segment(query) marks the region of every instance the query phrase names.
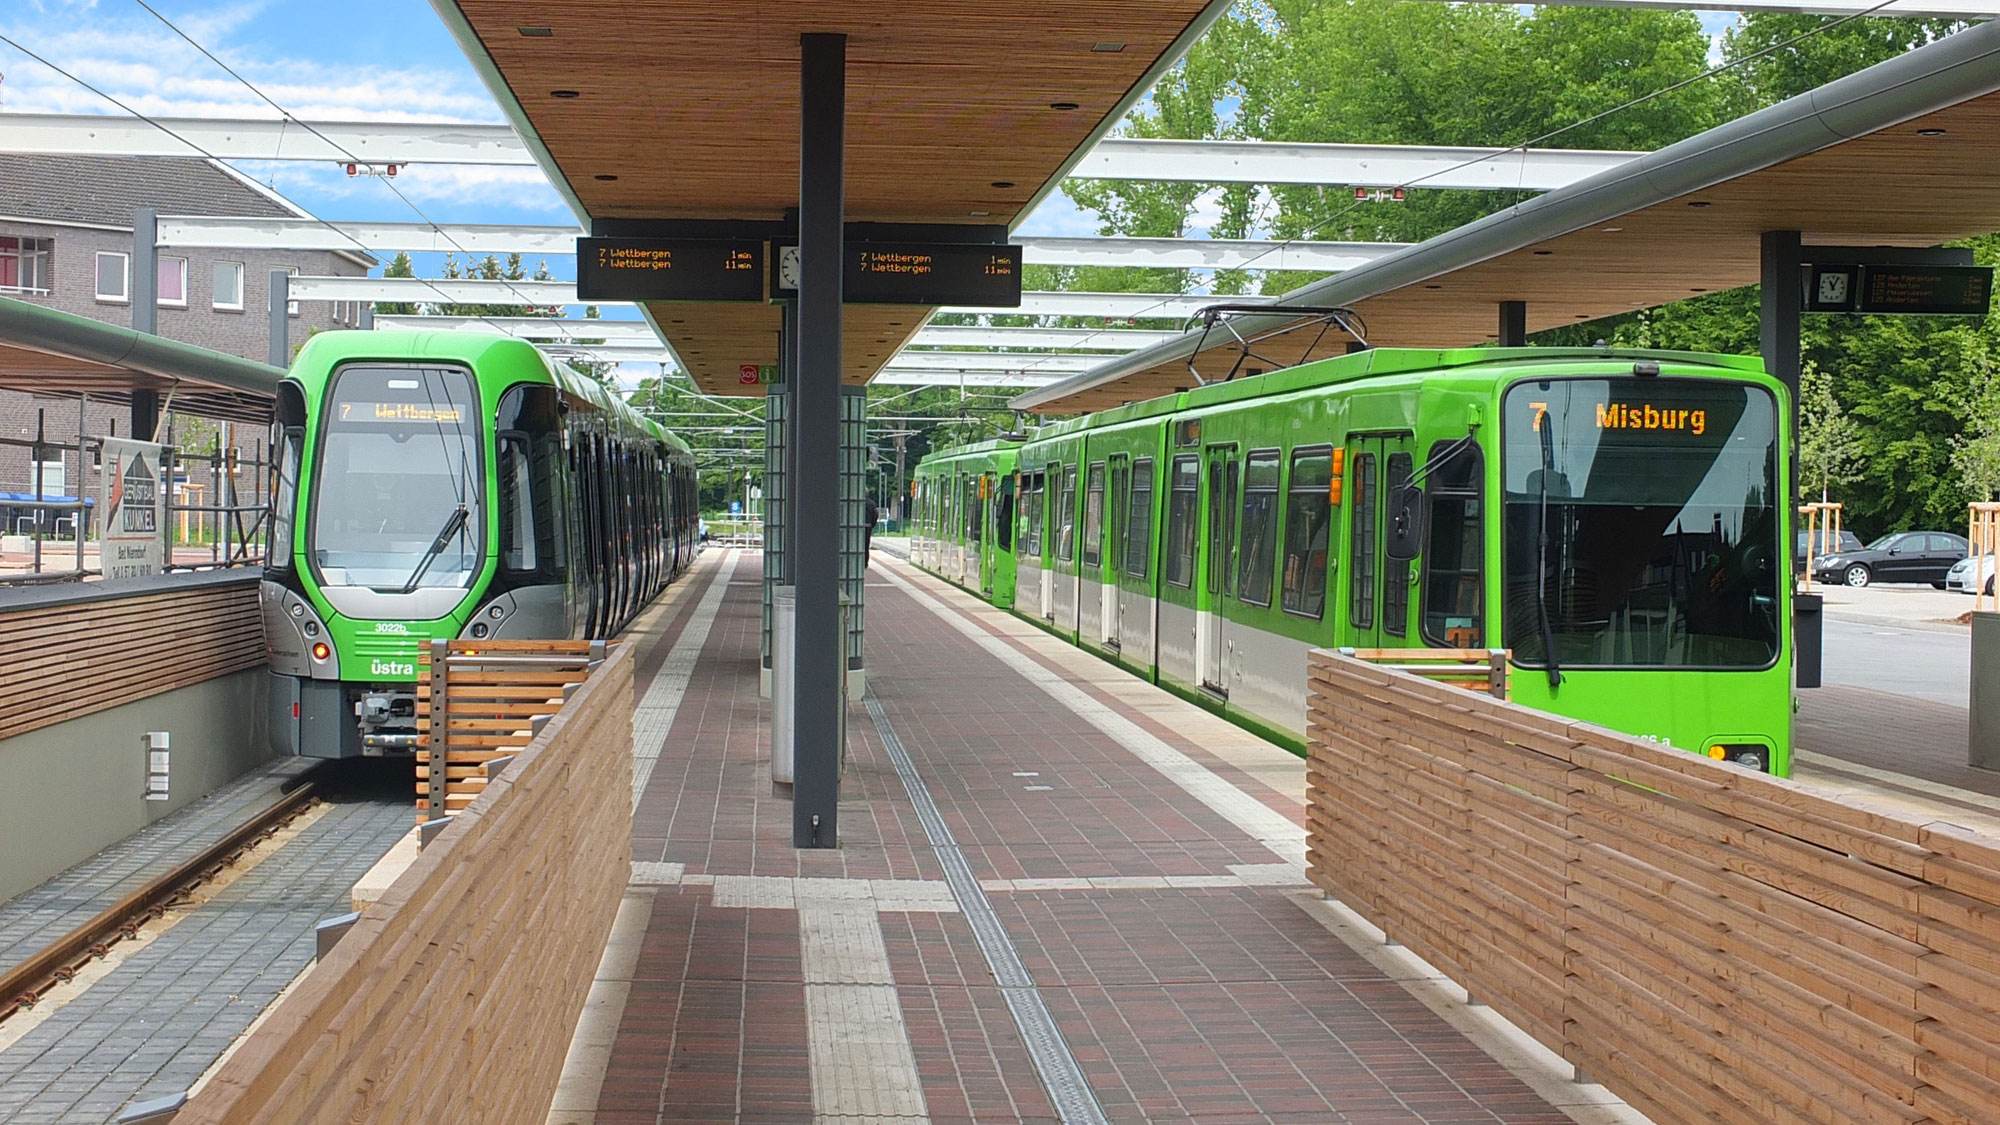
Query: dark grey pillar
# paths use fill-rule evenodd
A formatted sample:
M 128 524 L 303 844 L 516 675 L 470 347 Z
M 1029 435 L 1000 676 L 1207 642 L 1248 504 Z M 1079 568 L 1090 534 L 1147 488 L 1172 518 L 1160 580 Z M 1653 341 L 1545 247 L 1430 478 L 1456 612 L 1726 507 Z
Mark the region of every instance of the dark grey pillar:
M 792 539 L 797 593 L 793 728 L 795 749 L 793 838 L 795 847 L 831 848 L 838 845 L 839 768 L 845 704 L 842 677 L 846 645 L 840 626 L 840 413 L 844 180 L 845 35 L 817 33 L 802 35 L 799 233 L 801 270 L 797 315 L 797 378 L 792 389 L 796 431 L 795 488 L 797 521 Z
M 269 277 L 268 364 L 289 370 L 290 358 L 288 335 L 289 272 L 284 269 L 272 269 Z
M 134 212 L 134 230 L 128 294 L 131 304 L 131 327 L 138 332 L 157 335 L 157 261 L 157 212 L 152 209 L 140 209 Z M 130 410 L 131 436 L 138 440 L 151 440 L 158 428 L 160 405 L 158 393 L 153 391 L 134 391 L 131 397 Z
M 1524 301 L 1501 301 L 1499 305 L 1499 317 L 1497 339 L 1500 347 L 1526 347 L 1526 305 Z
M 1800 231 L 1767 231 L 1761 235 L 1761 282 L 1760 349 L 1767 371 L 1791 391 L 1795 442 L 1801 351 L 1801 325 L 1803 298 Z

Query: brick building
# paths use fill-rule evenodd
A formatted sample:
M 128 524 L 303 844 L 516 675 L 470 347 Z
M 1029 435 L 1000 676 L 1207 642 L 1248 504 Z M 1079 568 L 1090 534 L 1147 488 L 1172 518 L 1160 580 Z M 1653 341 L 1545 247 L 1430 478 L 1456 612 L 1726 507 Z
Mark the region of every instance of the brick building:
M 90 156 L 0 156 L 0 295 L 121 326 L 131 326 L 133 215 L 144 207 L 166 215 L 311 218 L 306 211 L 226 165 L 201 158 Z M 268 272 L 279 268 L 306 275 L 363 275 L 374 262 L 366 254 L 318 251 L 182 249 L 169 246 L 159 249 L 157 332 L 165 337 L 261 361 L 268 357 Z M 75 442 L 79 418 L 78 400 L 0 391 L 0 437 L 32 442 L 41 426 L 48 441 Z M 289 337 L 294 349 L 312 332 L 354 327 L 361 307 L 348 302 L 294 302 Z M 29 448 L 0 444 L 0 493 L 34 491 L 34 468 Z M 129 432 L 129 412 L 124 405 L 89 403 L 84 409 L 84 428 L 92 436 Z M 60 463 L 52 456 L 43 468 L 44 494 L 71 494 L 79 471 L 73 453 Z M 168 424 L 181 444 L 208 446 L 218 428 L 169 413 Z M 247 452 L 261 449 L 266 437 L 260 427 L 236 425 L 236 445 Z

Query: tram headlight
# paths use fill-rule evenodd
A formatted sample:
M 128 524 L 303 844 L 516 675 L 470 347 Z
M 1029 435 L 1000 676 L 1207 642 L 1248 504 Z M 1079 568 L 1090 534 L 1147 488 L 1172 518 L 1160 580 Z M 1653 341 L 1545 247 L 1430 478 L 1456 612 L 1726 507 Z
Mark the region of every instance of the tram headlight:
M 484 638 L 489 634 L 490 630 L 488 625 L 483 621 L 473 623 L 470 630 L 471 636 L 475 638 Z
M 1727 761 L 1758 772 L 1769 772 L 1770 748 L 1758 743 L 1719 743 L 1708 746 L 1707 755 L 1713 759 Z
M 331 648 L 324 642 L 317 642 L 312 647 L 312 655 L 315 660 L 323 661 L 328 659 L 331 654 Z

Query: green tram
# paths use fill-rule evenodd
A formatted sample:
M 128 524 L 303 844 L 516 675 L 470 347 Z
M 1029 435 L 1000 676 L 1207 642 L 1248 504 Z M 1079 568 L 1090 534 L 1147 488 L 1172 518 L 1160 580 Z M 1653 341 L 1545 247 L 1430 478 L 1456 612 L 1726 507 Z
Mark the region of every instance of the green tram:
M 600 638 L 614 634 L 693 559 L 699 543 L 695 464 L 686 443 L 634 412 L 596 383 L 517 339 L 467 333 L 374 331 L 319 334 L 307 342 L 277 394 L 274 444 L 279 468 L 262 604 L 271 673 L 271 732 L 279 751 L 324 758 L 411 752 L 416 745 L 415 688 L 419 654 L 432 639 Z
M 1303 745 L 1308 648 L 1507 648 L 1514 701 L 1781 775 L 1789 775 L 1793 670 L 1788 569 L 1789 409 L 1784 388 L 1754 358 L 1660 351 L 1482 348 L 1454 350 L 1378 349 L 1188 391 L 1046 426 L 1031 439 L 936 452 L 916 468 L 913 558 L 921 565 L 1132 671 L 1295 749 Z

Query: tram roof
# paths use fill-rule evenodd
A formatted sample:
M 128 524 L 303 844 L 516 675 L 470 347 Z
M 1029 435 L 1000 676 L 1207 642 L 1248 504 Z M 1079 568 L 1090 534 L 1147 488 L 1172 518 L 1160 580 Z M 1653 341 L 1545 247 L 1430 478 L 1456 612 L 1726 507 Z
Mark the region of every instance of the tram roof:
M 261 424 L 268 423 L 281 368 L 10 298 L 0 298 L 0 388 L 41 395 L 128 403 L 134 392 L 152 391 L 182 414 Z
M 712 0 L 699 4 L 563 4 L 528 12 L 515 0 L 432 0 L 435 7 L 545 171 L 587 227 L 618 220 L 666 219 L 783 221 L 799 201 L 800 33 L 846 32 L 848 72 L 845 203 L 848 222 L 1016 226 L 1229 5 L 1230 0 L 841 0 Z M 697 385 L 709 393 L 762 393 L 738 383 L 739 366 L 777 363 L 780 311 L 763 303 L 655 303 L 641 306 Z M 925 322 L 930 308 L 849 304 L 844 310 L 843 379 L 866 383 Z
M 1529 331 L 1538 331 L 1756 283 L 1760 275 L 1760 236 L 1765 231 L 1798 229 L 1806 245 L 1919 247 L 2000 230 L 2000 178 L 1992 175 L 1990 153 L 2000 150 L 2000 21 L 1980 25 L 1564 188 L 1286 294 L 1280 304 L 1354 307 L 1365 320 L 1370 343 L 1389 346 L 1471 345 L 1495 338 L 1501 301 L 1524 301 Z M 1187 368 L 1199 333 L 1189 333 L 1015 398 L 1015 409 L 1057 414 L 1080 413 L 1159 396 L 1197 383 Z M 1219 331 L 1195 360 L 1204 380 L 1224 377 L 1237 355 Z M 1304 353 L 1317 326 L 1263 344 L 1261 353 L 1286 360 Z M 1276 312 L 1248 318 L 1256 331 L 1308 325 L 1300 315 Z M 1349 341 L 1331 330 L 1307 358 L 1338 354 Z

